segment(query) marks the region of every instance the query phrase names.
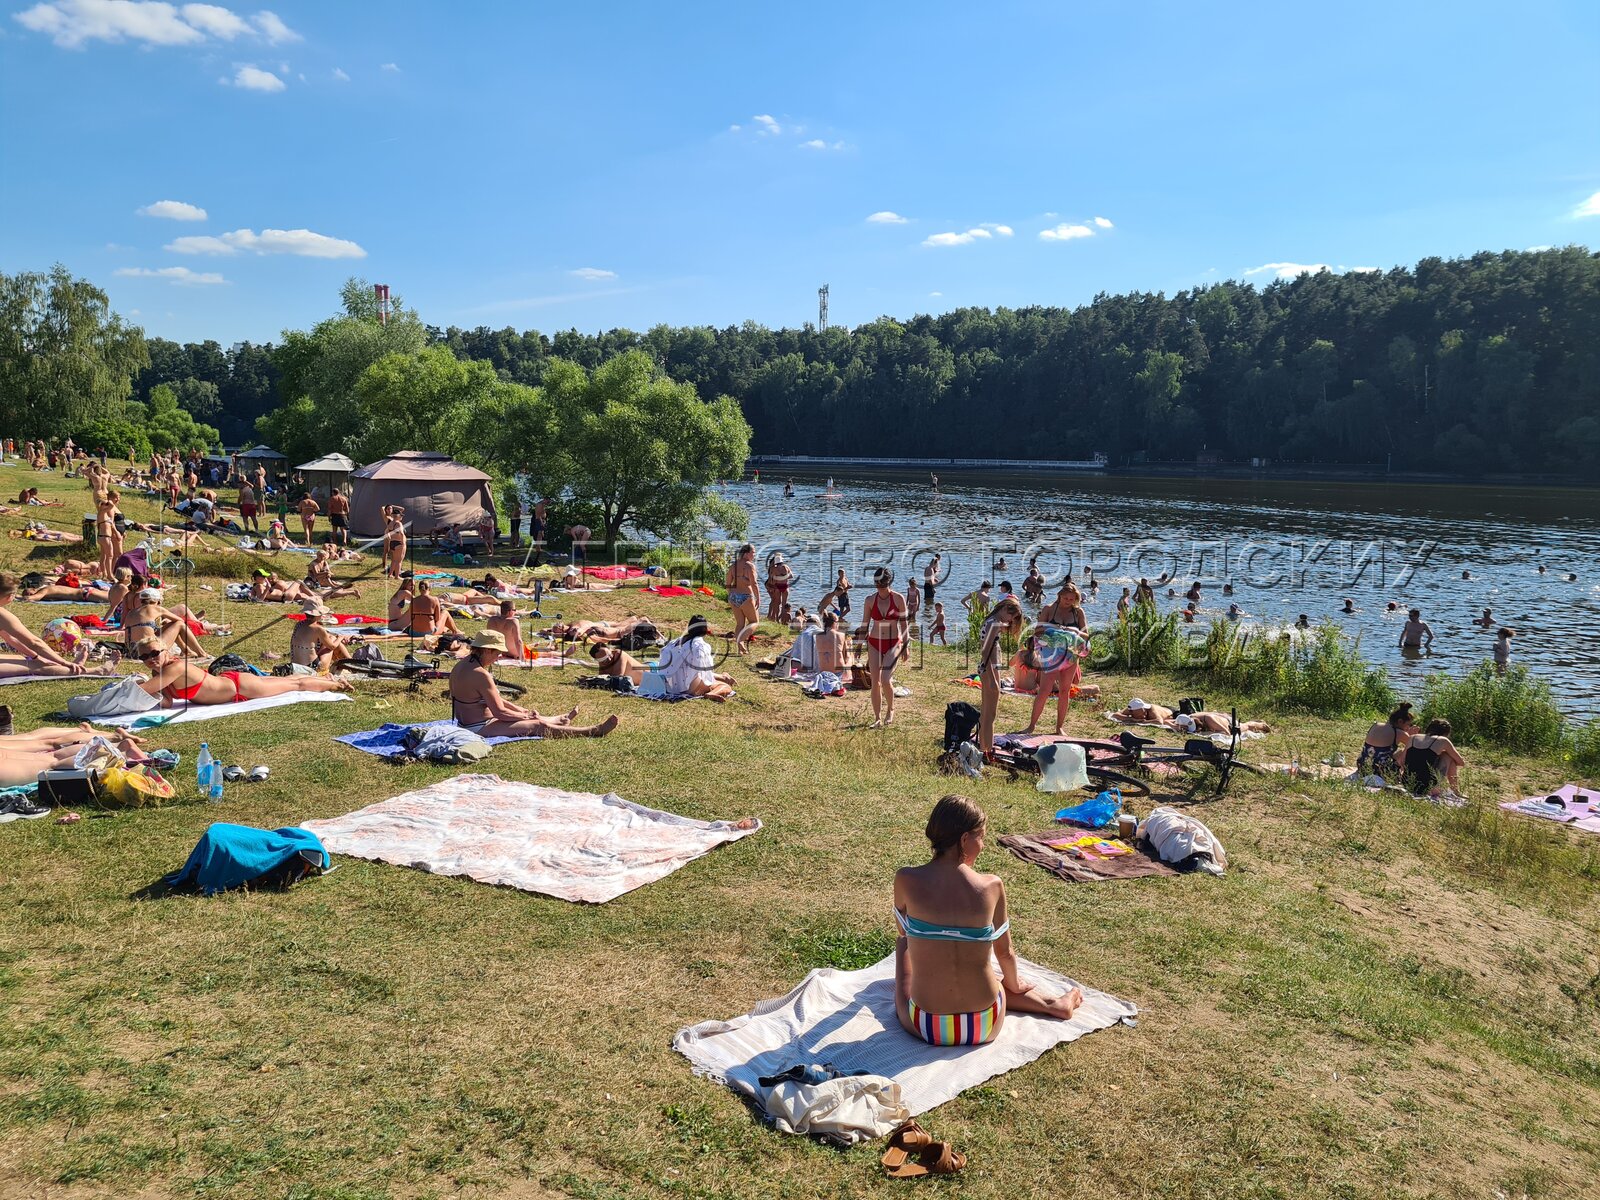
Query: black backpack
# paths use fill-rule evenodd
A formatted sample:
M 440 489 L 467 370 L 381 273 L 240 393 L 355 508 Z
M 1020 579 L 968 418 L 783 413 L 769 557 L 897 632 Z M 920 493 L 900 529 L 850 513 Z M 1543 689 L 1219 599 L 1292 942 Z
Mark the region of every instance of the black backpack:
M 943 747 L 946 752 L 956 751 L 963 742 L 976 740 L 980 719 L 980 711 L 969 703 L 957 701 L 947 704 L 945 712 L 945 728 Z

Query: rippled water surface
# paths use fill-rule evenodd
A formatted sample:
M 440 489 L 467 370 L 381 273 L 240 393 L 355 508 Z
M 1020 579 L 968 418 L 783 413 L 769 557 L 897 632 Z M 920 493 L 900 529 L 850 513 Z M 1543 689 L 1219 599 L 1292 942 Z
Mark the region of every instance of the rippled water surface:
M 835 475 L 833 497 L 824 498 L 827 477 L 767 472 L 765 483 L 729 484 L 725 492 L 751 512 L 750 540 L 765 554 L 782 548 L 799 575 L 793 600 L 812 608 L 840 565 L 865 587 L 875 565 L 889 562 L 902 584 L 910 571 L 918 580 L 933 550 L 944 554 L 940 591 L 953 629 L 963 615 L 958 600 L 985 579 L 1009 579 L 1020 593 L 1031 554 L 1052 584 L 1070 567 L 1080 583 L 1091 565 L 1101 588 L 1086 607 L 1093 624 L 1110 618 L 1122 587 L 1172 571 L 1176 598 L 1157 588 L 1163 608 L 1178 607 L 1193 580 L 1203 583 L 1202 623 L 1238 603 L 1248 623 L 1288 624 L 1301 613 L 1342 624 L 1403 689 L 1415 689 L 1429 671 L 1459 671 L 1489 656 L 1494 634 L 1472 623 L 1489 607 L 1495 624 L 1514 627 L 1513 657 L 1551 680 L 1570 712 L 1600 713 L 1600 492 L 1311 482 L 1218 481 L 1016 474 L 944 476 L 935 494 L 926 475 Z M 1430 654 L 1404 657 L 1396 645 L 1406 607 L 1419 607 L 1437 635 Z M 1346 596 L 1354 600 L 1354 615 L 1339 612 Z M 796 495 L 786 500 L 783 482 L 792 478 Z M 1220 592 L 1231 580 L 1235 595 Z

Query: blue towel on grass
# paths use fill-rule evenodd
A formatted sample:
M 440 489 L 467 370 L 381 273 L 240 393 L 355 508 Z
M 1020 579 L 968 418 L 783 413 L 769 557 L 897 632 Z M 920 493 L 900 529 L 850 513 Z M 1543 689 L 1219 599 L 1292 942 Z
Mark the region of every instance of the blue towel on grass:
M 335 737 L 335 741 L 348 745 L 358 750 L 384 758 L 395 757 L 407 752 L 402 740 L 405 733 L 412 725 L 390 723 L 374 730 L 357 732 Z M 516 738 L 497 736 L 483 739 L 491 746 L 526 740 L 540 740 L 533 736 Z M 426 726 L 452 725 L 456 722 L 447 719 L 419 724 Z
M 295 826 L 272 831 L 227 823 L 218 822 L 212 824 L 198 842 L 183 868 L 166 879 L 167 887 L 176 888 L 192 885 L 208 896 L 242 885 L 280 866 L 304 850 L 316 853 L 324 870 L 330 866 L 330 859 L 319 838 L 309 831 Z

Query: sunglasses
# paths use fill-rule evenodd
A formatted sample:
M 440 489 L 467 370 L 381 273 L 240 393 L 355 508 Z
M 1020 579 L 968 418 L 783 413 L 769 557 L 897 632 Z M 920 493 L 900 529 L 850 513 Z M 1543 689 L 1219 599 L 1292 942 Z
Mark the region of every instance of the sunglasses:
M 143 662 L 155 658 L 159 658 L 163 652 L 161 651 L 152 651 L 138 656 L 139 661 Z

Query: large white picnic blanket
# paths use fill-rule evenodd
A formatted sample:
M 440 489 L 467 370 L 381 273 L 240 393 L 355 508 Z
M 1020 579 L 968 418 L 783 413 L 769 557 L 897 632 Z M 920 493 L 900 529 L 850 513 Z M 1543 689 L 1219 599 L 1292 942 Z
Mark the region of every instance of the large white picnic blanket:
M 548 895 L 565 900 L 602 903 L 666 876 L 723 843 L 739 840 L 761 829 L 759 820 L 704 822 L 630 803 L 614 794 L 577 793 L 504 780 L 492 774 L 462 774 L 433 786 L 394 797 L 340 817 L 300 823 L 317 834 L 329 851 Z
M 342 693 L 314 692 L 293 692 L 275 696 L 250 699 L 234 703 L 211 705 L 185 705 L 178 701 L 173 709 L 155 709 L 147 711 L 92 718 L 92 724 L 135 729 L 237 716 L 298 703 L 347 701 L 351 697 Z
M 1046 968 L 1018 959 L 1022 979 L 1059 992 L 1082 985 L 1085 999 L 1069 1021 L 1008 1012 L 996 1040 L 981 1046 L 933 1047 L 903 1031 L 894 1012 L 894 963 L 892 954 L 871 967 L 849 972 L 824 968 L 811 971 L 789 995 L 759 1003 L 750 1013 L 725 1021 L 708 1021 L 679 1030 L 672 1045 L 690 1061 L 696 1074 L 707 1076 L 750 1098 L 777 1117 L 757 1079 L 776 1075 L 798 1063 L 830 1063 L 842 1072 L 863 1071 L 892 1080 L 900 1087 L 899 1100 L 913 1116 L 946 1102 L 968 1088 L 1034 1060 L 1050 1048 L 1120 1022 L 1133 1023 L 1138 1011 L 1134 1004 L 1087 987 Z M 793 1114 L 784 1114 L 786 1124 L 794 1124 Z

